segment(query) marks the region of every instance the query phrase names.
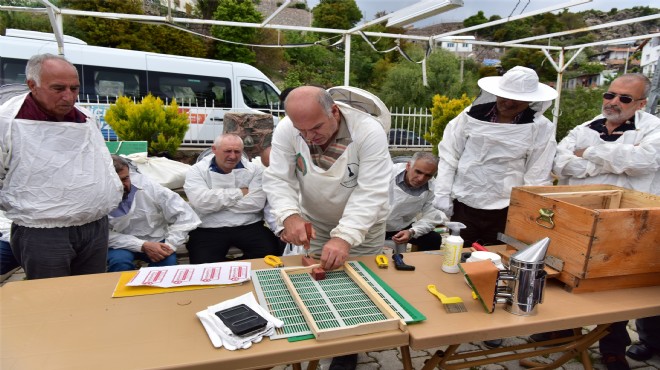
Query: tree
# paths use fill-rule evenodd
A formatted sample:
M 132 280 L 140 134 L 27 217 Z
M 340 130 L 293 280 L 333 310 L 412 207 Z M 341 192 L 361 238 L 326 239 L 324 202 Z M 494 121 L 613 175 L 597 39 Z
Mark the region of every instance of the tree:
M 123 96 L 118 98 L 115 104 L 111 105 L 106 112 L 105 119 L 121 140 L 130 141 L 148 141 L 149 154 L 158 154 L 166 152 L 173 156 L 182 142 L 189 125 L 188 113 L 179 112 L 176 100 L 172 100 L 169 106 L 165 106 L 161 99 L 150 94 L 142 99 L 141 103 L 134 103 L 132 99 Z
M 321 0 L 319 4 L 312 10 L 313 16 L 312 27 L 343 29 L 349 29 L 355 26 L 363 17 L 361 12 L 354 0 Z
M 343 54 L 330 47 L 319 45 L 313 46 L 287 49 L 285 54 L 289 65 L 286 72 L 285 83 L 285 87 L 294 87 L 307 84 L 319 85 L 328 87 L 342 84 L 344 67 L 343 60 Z M 318 40 L 316 34 L 304 34 L 297 32 L 284 32 L 287 43 L 296 44 L 309 44 Z
M 463 27 L 466 28 L 482 24 L 488 22 L 488 20 L 485 16 L 483 11 L 478 11 L 478 13 L 463 20 Z
M 243 44 L 249 44 L 256 43 L 259 33 L 256 28 L 219 26 L 213 26 L 211 30 L 213 36 L 220 39 L 232 42 L 217 42 L 216 57 L 222 60 L 227 60 L 252 64 L 256 63 L 256 56 L 254 51 L 248 46 Z M 227 21 L 253 23 L 260 23 L 262 20 L 262 16 L 255 8 L 251 0 L 220 0 L 217 9 L 214 14 L 213 19 Z
M 100 19 L 95 17 L 65 17 L 65 33 L 83 40 L 92 45 L 124 49 L 146 51 L 168 54 L 198 57 L 206 56 L 206 47 L 202 40 L 189 33 L 171 28 L 163 25 L 150 25 L 127 21 L 119 20 Z M 87 1 L 69 0 L 61 0 L 61 6 L 73 9 L 102 12 L 133 14 L 144 14 L 141 1 L 135 0 L 124 1 L 120 0 L 91 0 Z
M 44 14 L 24 12 L 0 12 L 0 34 L 5 34 L 7 28 L 19 29 L 52 33 L 52 28 L 48 16 Z M 4 0 L 2 5 L 33 8 L 32 7 L 40 8 L 44 6 L 40 1 L 30 0 Z
M 557 142 L 564 138 L 572 128 L 591 119 L 600 113 L 602 104 L 602 95 L 608 87 L 590 88 L 579 87 L 571 90 L 566 89 L 562 91 L 560 102 L 560 115 L 558 119 L 556 138 Z M 548 119 L 553 120 L 552 113 L 550 109 L 545 112 L 545 115 Z
M 479 91 L 476 82 L 478 73 L 476 65 L 470 61 L 464 61 L 464 74 L 463 82 L 460 81 L 460 59 L 452 53 L 442 49 L 433 51 L 427 59 L 427 71 L 428 87 L 423 86 L 422 73 L 422 65 L 405 60 L 396 64 L 389 71 L 378 96 L 389 106 L 415 106 L 420 107 L 431 106 L 433 95 L 440 93 L 451 98 L 458 98 L 464 93 L 475 95 Z M 406 51 L 413 61 L 422 60 L 424 52 L 419 46 L 410 46 Z
M 432 120 L 431 131 L 425 134 L 424 138 L 432 144 L 434 154 L 438 155 L 438 144 L 442 139 L 444 131 L 448 123 L 462 112 L 465 108 L 471 104 L 474 99 L 469 97 L 465 94 L 461 94 L 460 98 L 452 99 L 443 95 L 435 95 L 433 98 L 433 106 L 431 110 L 432 114 Z

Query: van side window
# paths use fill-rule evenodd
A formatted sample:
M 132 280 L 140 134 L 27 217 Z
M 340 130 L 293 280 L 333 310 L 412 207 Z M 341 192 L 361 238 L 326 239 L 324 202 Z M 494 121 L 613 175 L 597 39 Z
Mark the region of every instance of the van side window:
M 160 72 L 149 72 L 149 89 L 153 95 L 158 96 L 165 101 L 169 103 L 172 99 L 176 99 L 178 105 L 194 105 L 202 107 L 221 107 L 219 108 L 231 107 L 231 87 L 230 80 L 225 78 L 166 73 Z
M 25 84 L 26 82 L 25 67 L 26 69 L 27 60 L 23 60 L 6 58 L 2 58 L 2 62 L 0 70 L 0 85 L 11 84 Z
M 121 96 L 125 96 L 139 100 L 142 96 L 145 89 L 146 74 L 142 71 L 126 69 L 99 67 L 95 66 L 84 66 L 84 78 L 83 82 L 84 88 L 84 94 L 90 99 L 97 99 L 102 101 L 115 102 L 117 97 Z
M 247 106 L 251 108 L 262 109 L 267 109 L 276 108 L 280 105 L 279 94 L 270 85 L 260 81 L 246 80 L 242 80 L 240 84 L 244 101 Z

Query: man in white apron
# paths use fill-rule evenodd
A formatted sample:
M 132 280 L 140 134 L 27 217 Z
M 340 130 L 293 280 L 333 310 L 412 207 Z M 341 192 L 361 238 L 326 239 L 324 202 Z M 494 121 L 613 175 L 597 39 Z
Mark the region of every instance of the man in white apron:
M 176 251 L 187 241 L 188 233 L 202 222 L 185 200 L 178 194 L 154 181 L 147 176 L 131 170 L 128 163 L 123 157 L 112 155 L 114 167 L 122 183 L 124 190 L 123 198 L 118 207 L 109 213 L 110 232 L 109 237 L 108 272 L 135 270 L 134 260 L 138 259 L 149 263 L 149 267 L 169 266 L 176 265 Z
M 442 212 L 434 208 L 432 203 L 434 198 L 434 183 L 432 178 L 437 170 L 438 160 L 431 152 L 416 152 L 408 163 L 395 164 L 391 176 L 391 181 L 389 189 L 390 211 L 387 221 L 386 230 L 386 239 L 392 239 L 397 245 L 410 243 L 418 246 L 420 251 L 439 250 L 442 240 L 440 235 L 434 231 L 437 225 L 445 223 L 448 219 Z
M 305 86 L 294 89 L 288 96 L 285 104 L 287 117 L 278 124 L 273 135 L 270 163 L 264 174 L 264 188 L 278 223 L 284 227 L 281 237 L 287 242 L 297 245 L 303 245 L 309 242 L 303 222 L 312 222 L 315 236 L 311 241 L 311 253 L 320 256 L 320 261 L 324 269 L 334 269 L 343 265 L 349 255 L 380 254 L 384 240 L 386 218 L 388 211 L 388 187 L 392 164 L 388 149 L 387 139 L 381 124 L 369 114 L 339 103 L 335 103 L 329 93 L 317 87 Z
M 49 54 L 33 56 L 28 62 L 26 70 L 27 84 L 31 92 L 9 99 L 0 108 L 0 207 L 13 222 L 11 232 L 11 248 L 24 269 L 28 279 L 44 278 L 105 272 L 108 246 L 108 212 L 117 206 L 122 197 L 121 184 L 115 173 L 110 156 L 98 127 L 91 115 L 74 107 L 80 86 L 76 68 L 62 57 Z
M 327 270 L 336 269 L 345 263 L 349 255 L 364 255 L 381 253 L 385 234 L 385 223 L 389 209 L 388 190 L 392 164 L 388 149 L 387 139 L 381 123 L 369 114 L 340 103 L 335 103 L 330 93 L 318 87 L 304 86 L 295 89 L 288 94 L 285 103 L 287 117 L 279 122 L 273 134 L 270 166 L 264 171 L 264 188 L 278 224 L 285 228 L 279 236 L 285 241 L 294 245 L 304 245 L 310 242 L 305 229 L 305 222 L 311 222 L 313 226 L 311 245 L 311 254 L 316 256 L 320 255 L 321 266 Z M 333 358 L 329 370 L 355 369 L 357 362 L 357 354 Z

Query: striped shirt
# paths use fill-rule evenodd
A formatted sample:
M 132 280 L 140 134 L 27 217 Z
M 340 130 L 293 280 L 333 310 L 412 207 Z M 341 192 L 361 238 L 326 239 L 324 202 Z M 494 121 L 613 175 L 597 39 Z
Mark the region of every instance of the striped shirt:
M 339 157 L 343 154 L 347 147 L 352 141 L 350 133 L 343 117 L 342 117 L 339 124 L 338 131 L 334 138 L 324 151 L 320 145 L 316 145 L 308 142 L 311 157 L 314 164 L 322 169 L 327 170 L 332 166 Z

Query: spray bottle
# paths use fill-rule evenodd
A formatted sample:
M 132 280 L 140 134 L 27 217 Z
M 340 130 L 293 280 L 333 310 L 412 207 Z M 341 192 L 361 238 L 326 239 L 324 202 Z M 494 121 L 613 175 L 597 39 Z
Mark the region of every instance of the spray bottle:
M 445 241 L 445 250 L 444 259 L 442 267 L 442 270 L 447 273 L 458 273 L 459 271 L 458 263 L 460 262 L 464 240 L 460 236 L 460 230 L 466 228 L 466 226 L 459 222 L 448 222 L 445 224 L 450 230 L 451 234 Z

